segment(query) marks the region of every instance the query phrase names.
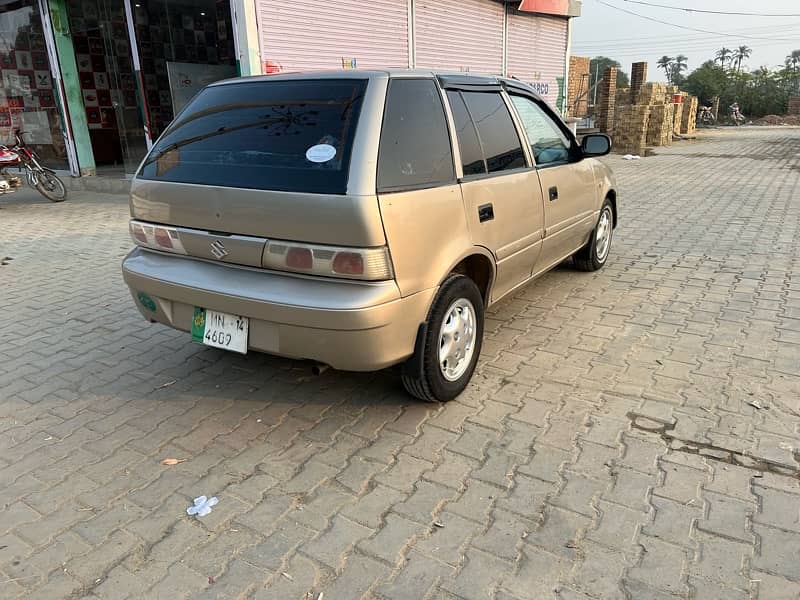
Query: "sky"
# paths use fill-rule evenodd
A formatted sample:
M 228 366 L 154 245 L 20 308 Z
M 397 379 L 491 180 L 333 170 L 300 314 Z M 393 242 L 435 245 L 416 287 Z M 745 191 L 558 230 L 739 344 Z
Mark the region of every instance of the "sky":
M 673 57 L 681 53 L 688 57 L 689 72 L 714 56 L 717 50 L 724 46 L 733 49 L 743 45 L 749 46 L 754 51 L 743 67 L 753 71 L 763 65 L 773 68 L 783 65 L 785 57 L 794 49 L 800 49 L 800 0 L 632 0 L 583 0 L 582 16 L 573 20 L 572 54 L 579 56 L 608 56 L 619 61 L 628 74 L 632 62 L 645 61 L 649 62 L 648 81 L 665 81 L 664 72 L 655 65 L 664 54 Z M 684 8 L 731 12 L 787 14 L 798 15 L 793 17 L 743 16 L 708 14 L 648 6 L 644 3 Z M 652 21 L 624 12 L 620 9 L 676 25 L 703 30 L 706 32 L 692 31 Z

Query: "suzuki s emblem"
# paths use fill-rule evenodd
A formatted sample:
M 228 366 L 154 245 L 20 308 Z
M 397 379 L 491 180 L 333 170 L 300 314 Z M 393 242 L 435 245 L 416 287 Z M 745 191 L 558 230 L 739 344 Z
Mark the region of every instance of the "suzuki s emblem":
M 211 252 L 217 260 L 221 260 L 229 254 L 224 245 L 222 241 L 216 239 L 211 245 Z

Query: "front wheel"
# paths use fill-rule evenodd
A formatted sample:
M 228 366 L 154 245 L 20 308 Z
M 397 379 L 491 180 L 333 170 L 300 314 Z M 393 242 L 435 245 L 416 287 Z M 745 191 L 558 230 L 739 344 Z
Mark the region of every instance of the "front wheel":
M 442 285 L 433 303 L 425 335 L 417 342 L 423 346 L 416 349 L 416 353 L 403 368 L 402 380 L 407 392 L 421 400 L 446 402 L 458 396 L 467 386 L 473 374 L 481 351 L 484 325 L 483 300 L 480 292 L 472 280 L 462 275 L 452 274 Z
M 573 256 L 575 266 L 581 271 L 596 271 L 604 266 L 609 256 L 612 241 L 614 224 L 613 209 L 610 201 L 606 199 L 603 204 L 598 221 L 586 245 Z
M 67 199 L 67 190 L 63 183 L 57 175 L 47 170 L 41 170 L 36 176 L 36 183 L 35 188 L 44 196 L 53 202 L 61 202 Z

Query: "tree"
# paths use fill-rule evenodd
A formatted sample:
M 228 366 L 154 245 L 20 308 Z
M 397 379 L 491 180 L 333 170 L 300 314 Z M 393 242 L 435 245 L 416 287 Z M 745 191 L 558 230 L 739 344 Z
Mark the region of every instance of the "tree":
M 679 85 L 684 78 L 682 73 L 688 69 L 688 57 L 681 54 L 674 59 L 671 69 L 672 75 L 672 83 L 675 85 Z
M 723 46 L 716 54 L 716 60 L 719 60 L 722 67 L 724 69 L 728 61 L 733 55 L 733 51 Z
M 786 58 L 785 64 L 787 68 L 795 70 L 800 70 L 800 49 L 791 52 Z
M 724 68 L 717 65 L 715 60 L 709 60 L 694 71 L 688 76 L 686 82 L 687 90 L 693 95 L 697 96 L 702 104 L 706 105 L 710 105 L 715 97 L 721 96 L 728 86 L 728 78 Z
M 734 53 L 732 59 L 735 59 L 737 67 L 737 72 L 741 72 L 742 62 L 746 59 L 750 57 L 752 53 L 752 49 L 745 45 L 741 45 Z
M 611 58 L 602 56 L 598 56 L 591 59 L 590 64 L 590 87 L 596 86 L 597 80 L 602 78 L 606 68 L 611 67 L 617 68 L 617 87 L 621 88 L 630 87 L 630 82 L 628 74 L 621 69 L 621 63 Z
M 672 78 L 673 58 L 666 55 L 663 55 L 657 62 L 658 67 L 664 70 L 667 80 L 671 82 Z

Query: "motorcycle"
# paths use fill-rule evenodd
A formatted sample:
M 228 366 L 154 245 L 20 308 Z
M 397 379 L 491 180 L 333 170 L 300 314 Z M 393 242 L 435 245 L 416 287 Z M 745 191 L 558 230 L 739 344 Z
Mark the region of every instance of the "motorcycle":
M 700 118 L 700 122 L 705 126 L 710 126 L 714 124 L 716 120 L 711 106 L 703 106 L 701 109 Z
M 8 193 L 21 186 L 21 178 L 10 175 L 7 171 L 8 168 L 14 167 L 25 171 L 25 176 L 28 184 L 52 202 L 63 202 L 67 196 L 67 191 L 65 185 L 58 177 L 53 170 L 42 165 L 38 156 L 34 150 L 26 145 L 21 136 L 19 131 L 15 131 L 15 143 L 12 147 L 0 146 L 0 194 Z

